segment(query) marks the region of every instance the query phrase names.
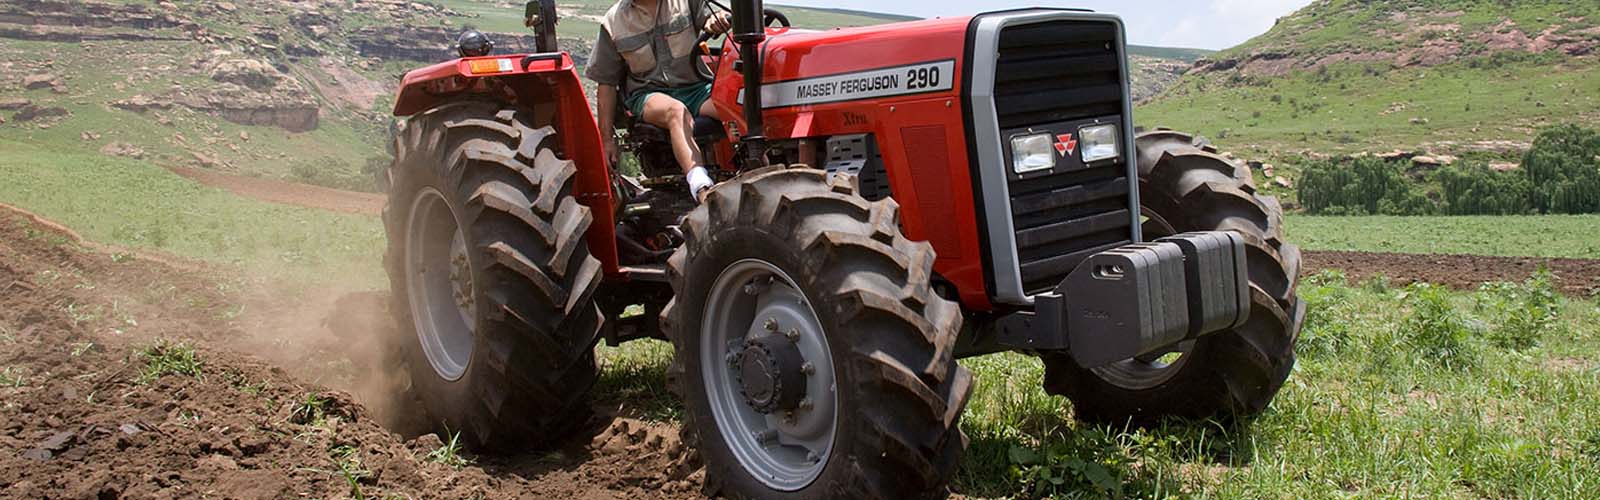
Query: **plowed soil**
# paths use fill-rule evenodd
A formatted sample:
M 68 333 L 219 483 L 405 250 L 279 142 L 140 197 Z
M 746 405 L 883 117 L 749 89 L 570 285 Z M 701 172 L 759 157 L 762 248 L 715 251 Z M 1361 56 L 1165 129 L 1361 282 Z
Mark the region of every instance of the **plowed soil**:
M 1343 270 L 1352 281 L 1361 281 L 1381 274 L 1397 284 L 1424 282 L 1445 285 L 1461 289 L 1471 289 L 1490 282 L 1517 282 L 1529 278 L 1541 264 L 1550 270 L 1560 291 L 1570 296 L 1588 296 L 1600 290 L 1600 260 L 1464 255 L 1449 255 L 1354 252 L 1305 252 L 1303 266 L 1308 273 L 1326 269 Z
M 0 210 L 0 366 L 7 382 L 0 388 L 0 498 L 569 498 L 586 499 L 695 498 L 700 476 L 672 425 L 601 416 L 555 451 L 516 457 L 473 457 L 473 463 L 456 468 L 427 458 L 442 444 L 436 435 L 415 435 L 420 416 L 404 395 L 405 379 L 393 376 L 385 345 L 393 336 L 381 293 L 356 293 L 325 300 L 314 293 L 287 300 L 268 284 L 232 278 L 228 269 L 106 252 L 79 242 L 73 235 L 10 211 Z M 192 345 L 202 366 L 197 376 L 172 374 L 141 381 L 148 360 L 139 352 L 161 342 Z M 310 397 L 324 402 L 305 406 Z

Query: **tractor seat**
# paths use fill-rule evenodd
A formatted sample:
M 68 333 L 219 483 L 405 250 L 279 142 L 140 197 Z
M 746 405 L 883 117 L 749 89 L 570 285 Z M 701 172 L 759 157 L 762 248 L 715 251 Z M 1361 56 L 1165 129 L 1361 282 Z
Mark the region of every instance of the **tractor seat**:
M 719 120 L 704 116 L 694 118 L 693 129 L 693 137 L 699 140 L 718 140 L 726 137 L 726 132 Z M 640 141 L 668 141 L 669 135 L 666 130 L 641 121 L 634 121 L 627 128 L 631 140 Z

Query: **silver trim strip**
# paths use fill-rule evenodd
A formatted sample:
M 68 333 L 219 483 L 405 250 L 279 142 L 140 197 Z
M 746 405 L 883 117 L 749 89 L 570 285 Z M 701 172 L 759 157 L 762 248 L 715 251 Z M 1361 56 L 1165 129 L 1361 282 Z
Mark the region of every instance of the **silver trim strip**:
M 1129 81 L 1124 24 L 1118 15 L 1075 11 L 1035 10 L 980 16 L 974 31 L 970 95 L 982 193 L 990 242 L 995 289 L 993 293 L 995 302 L 1012 305 L 1031 306 L 1034 300 L 1023 287 L 1013 221 L 997 112 L 994 101 L 994 80 L 998 55 L 998 40 L 1001 30 L 1010 26 L 1061 20 L 1100 21 L 1115 23 L 1122 60 L 1123 115 L 1125 151 L 1129 180 L 1137 179 L 1137 162 L 1133 131 L 1131 101 L 1127 97 Z M 1132 241 L 1140 241 L 1139 214 L 1133 210 Z M 1130 206 L 1138 207 L 1137 188 L 1130 190 Z

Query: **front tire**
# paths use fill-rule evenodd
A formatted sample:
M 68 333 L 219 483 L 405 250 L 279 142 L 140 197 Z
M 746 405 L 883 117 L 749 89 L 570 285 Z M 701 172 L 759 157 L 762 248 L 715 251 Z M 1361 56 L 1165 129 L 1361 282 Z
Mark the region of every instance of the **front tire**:
M 959 306 L 932 293 L 930 279 L 934 255 L 930 245 L 908 241 L 898 230 L 898 206 L 891 200 L 867 203 L 842 176 L 829 184 L 823 171 L 776 167 L 754 171 L 716 188 L 683 225 L 687 241 L 668 261 L 675 297 L 662 315 L 676 352 L 669 375 L 686 408 L 685 434 L 707 464 L 706 493 L 734 498 L 858 498 L 889 499 L 942 497 L 966 441 L 957 424 L 972 387 L 972 376 L 955 362 L 954 346 L 962 319 Z M 810 403 L 784 407 L 782 401 L 803 398 Z M 753 373 L 772 383 L 750 384 Z
M 1188 231 L 1232 231 L 1245 237 L 1251 309 L 1248 321 L 1236 329 L 1218 332 L 1180 344 L 1173 354 L 1132 359 L 1093 369 L 1082 369 L 1067 354 L 1045 353 L 1046 391 L 1070 398 L 1078 418 L 1092 423 L 1150 425 L 1168 417 L 1226 420 L 1257 415 L 1265 409 L 1286 380 L 1295 362 L 1294 346 L 1305 312 L 1295 293 L 1301 256 L 1297 247 L 1282 240 L 1282 210 L 1275 198 L 1257 195 L 1248 168 L 1220 156 L 1208 143 L 1189 135 L 1168 131 L 1158 131 L 1138 135 L 1140 195 L 1146 241 Z
M 399 331 L 412 335 L 405 342 L 413 389 L 440 430 L 460 433 L 465 443 L 479 450 L 507 451 L 546 445 L 589 419 L 588 394 L 598 375 L 593 350 L 602 324 L 592 296 L 600 281 L 600 264 L 590 255 L 584 237 L 592 215 L 572 194 L 575 164 L 557 158 L 547 143 L 554 143 L 554 129 L 531 127 L 523 113 L 486 103 L 469 102 L 444 105 L 412 118 L 400 133 L 384 217 L 389 243 L 386 259 Z

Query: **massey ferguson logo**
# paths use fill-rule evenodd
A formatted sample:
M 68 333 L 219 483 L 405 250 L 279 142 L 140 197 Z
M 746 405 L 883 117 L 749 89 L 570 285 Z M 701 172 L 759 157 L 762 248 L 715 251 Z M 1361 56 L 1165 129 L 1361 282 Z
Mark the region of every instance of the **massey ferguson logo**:
M 1061 134 L 1056 137 L 1057 141 L 1054 146 L 1062 157 L 1076 152 L 1077 141 L 1071 133 Z

